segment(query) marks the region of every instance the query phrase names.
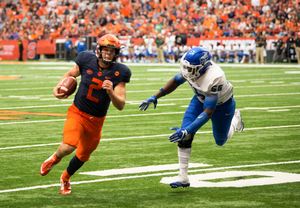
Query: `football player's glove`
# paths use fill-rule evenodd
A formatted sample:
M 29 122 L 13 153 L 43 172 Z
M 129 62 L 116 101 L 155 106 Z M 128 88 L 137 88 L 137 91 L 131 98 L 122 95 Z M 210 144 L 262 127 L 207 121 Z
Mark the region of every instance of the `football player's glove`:
M 155 95 L 153 95 L 153 96 L 149 98 L 142 102 L 139 106 L 139 110 L 142 111 L 142 110 L 146 111 L 150 104 L 151 106 L 152 102 L 154 105 L 154 109 L 156 109 L 157 101 L 157 99 Z
M 170 142 L 174 142 L 175 143 L 180 141 L 184 141 L 184 139 L 188 134 L 187 130 L 185 129 L 180 128 L 176 127 L 169 128 L 172 130 L 176 130 L 176 132 L 169 137 Z

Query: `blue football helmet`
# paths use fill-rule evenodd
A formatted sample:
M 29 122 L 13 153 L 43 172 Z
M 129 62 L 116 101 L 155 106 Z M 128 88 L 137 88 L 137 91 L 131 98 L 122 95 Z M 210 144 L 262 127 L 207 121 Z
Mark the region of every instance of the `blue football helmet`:
M 211 55 L 209 51 L 206 48 L 202 47 L 195 47 L 190 50 L 181 58 L 180 65 L 180 69 L 183 76 L 187 79 L 196 79 L 200 77 L 207 69 L 212 63 L 211 62 Z

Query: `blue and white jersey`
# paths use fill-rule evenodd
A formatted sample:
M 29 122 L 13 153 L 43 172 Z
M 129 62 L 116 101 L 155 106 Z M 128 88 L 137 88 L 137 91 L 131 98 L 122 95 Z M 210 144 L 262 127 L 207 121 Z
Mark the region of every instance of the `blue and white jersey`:
M 212 61 L 212 65 L 208 68 L 204 74 L 197 79 L 196 80 L 188 79 L 187 80 L 195 94 L 196 94 L 199 101 L 203 103 L 204 103 L 205 97 L 206 95 L 219 93 L 219 97 L 218 104 L 219 105 L 226 102 L 229 98 L 230 99 L 233 94 L 233 88 L 232 84 L 227 81 L 224 71 L 217 65 L 213 62 Z
M 146 49 L 145 45 L 140 45 L 142 46 L 139 46 L 140 55 L 141 55 L 145 56 L 146 54 Z
M 151 43 L 153 44 L 147 46 L 147 48 L 149 55 L 152 55 L 157 53 L 157 49 L 156 44 Z
M 182 56 L 188 51 L 188 46 L 184 45 L 180 45 L 179 48 L 179 55 Z
M 243 53 L 246 55 L 250 55 L 250 51 L 254 49 L 253 48 L 250 44 L 246 44 L 244 48 L 243 49 Z
M 169 53 L 174 52 L 172 50 L 175 44 L 175 36 L 169 36 L 171 37 L 167 37 L 166 36 L 165 41 L 167 45 L 167 53 Z
M 219 57 L 221 57 L 221 53 L 225 52 L 224 51 L 224 46 L 223 45 L 219 45 L 216 47 L 216 51 Z

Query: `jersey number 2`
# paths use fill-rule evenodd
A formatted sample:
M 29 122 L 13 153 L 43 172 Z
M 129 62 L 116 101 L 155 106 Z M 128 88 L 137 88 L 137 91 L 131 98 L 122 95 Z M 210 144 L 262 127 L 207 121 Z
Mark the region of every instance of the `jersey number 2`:
M 93 77 L 92 82 L 99 84 L 98 85 L 94 84 L 89 85 L 89 88 L 88 93 L 86 98 L 95 102 L 97 102 L 100 100 L 97 98 L 92 96 L 92 93 L 94 89 L 96 90 L 100 90 L 102 87 L 103 81 L 96 78 L 94 78 Z

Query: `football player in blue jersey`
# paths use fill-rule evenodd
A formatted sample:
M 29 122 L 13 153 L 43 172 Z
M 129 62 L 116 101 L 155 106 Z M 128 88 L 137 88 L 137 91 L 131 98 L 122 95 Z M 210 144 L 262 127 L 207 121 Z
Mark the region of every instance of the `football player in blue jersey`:
M 103 36 L 98 40 L 97 45 L 96 54 L 91 52 L 86 51 L 79 53 L 75 61 L 75 66 L 64 75 L 61 80 L 69 76 L 77 77 L 81 75 L 81 81 L 73 103 L 68 110 L 67 119 L 64 126 L 63 133 L 63 141 L 59 146 L 56 152 L 46 160 L 45 160 L 40 169 L 40 174 L 43 176 L 47 175 L 52 168 L 65 156 L 70 154 L 76 149 L 76 154 L 71 160 L 68 167 L 61 176 L 61 194 L 71 194 L 70 178 L 83 164 L 89 160 L 91 154 L 97 147 L 100 141 L 102 128 L 110 102 L 119 110 L 123 109 L 125 105 L 126 92 L 125 85 L 130 81 L 131 73 L 130 69 L 126 66 L 116 61 L 119 56 L 121 47 L 119 39 L 113 35 L 108 34 Z M 67 98 L 67 95 L 58 93 L 59 84 L 53 89 L 53 94 L 59 99 Z
M 140 110 L 146 110 L 153 102 L 155 110 L 157 103 L 157 99 L 172 92 L 180 85 L 187 81 L 190 85 L 195 94 L 192 99 L 183 117 L 181 127 L 174 127 L 170 129 L 177 131 L 169 137 L 170 142 L 178 143 L 178 153 L 180 173 L 178 179 L 170 184 L 171 188 L 184 187 L 191 186 L 188 177 L 188 165 L 191 154 L 192 141 L 196 132 L 211 118 L 212 124 L 213 135 L 217 145 L 221 146 L 232 137 L 235 131 L 241 132 L 244 128 L 244 123 L 242 120 L 240 111 L 235 108 L 235 101 L 233 97 L 233 87 L 226 79 L 224 71 L 217 65 L 211 61 L 211 55 L 209 51 L 202 47 L 195 47 L 184 54 L 180 62 L 180 73 L 166 83 L 156 94 L 144 101 L 142 103 L 139 107 Z

